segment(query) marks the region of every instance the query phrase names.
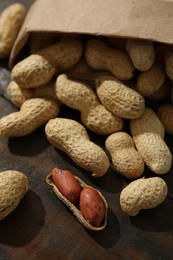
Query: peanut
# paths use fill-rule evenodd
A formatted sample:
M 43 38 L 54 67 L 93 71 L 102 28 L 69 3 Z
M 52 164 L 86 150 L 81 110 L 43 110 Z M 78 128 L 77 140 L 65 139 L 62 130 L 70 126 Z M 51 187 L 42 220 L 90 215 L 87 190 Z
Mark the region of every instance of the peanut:
M 15 210 L 21 200 L 24 196 L 28 189 L 28 178 L 22 173 L 18 171 L 11 170 L 7 170 L 7 171 L 0 172 L 0 221 L 4 218 L 14 210 Z
M 167 185 L 163 179 L 159 177 L 153 177 L 145 179 L 146 178 L 144 178 L 133 181 L 122 190 L 120 196 L 120 205 L 123 212 L 130 216 L 135 216 L 143 209 L 150 209 L 155 207 L 159 205 L 164 201 L 166 197 L 168 192 L 168 188 Z
M 128 178 L 136 178 L 142 175 L 142 174 L 144 170 L 144 163 L 141 156 L 137 151 L 135 148 L 134 142 L 131 136 L 124 132 L 117 132 L 119 133 L 114 133 L 109 136 L 106 140 L 105 145 L 111 156 L 112 160 L 114 166 L 116 171 L 122 175 Z
M 102 135 L 111 133 L 119 131 L 123 128 L 123 119 L 115 115 L 114 115 L 103 106 L 98 99 L 96 94 L 93 89 L 84 83 L 73 80 L 68 79 L 66 75 L 62 74 L 62 75 L 58 76 L 56 83 L 56 95 L 60 102 L 68 106 L 81 112 L 81 120 L 84 125 L 94 132 Z
M 130 128 L 137 150 L 141 155 L 143 159 L 143 160 L 149 169 L 155 173 L 159 174 L 163 174 L 169 171 L 171 167 L 172 161 L 172 155 L 168 147 L 163 139 L 164 135 L 164 129 L 162 124 L 155 113 L 151 109 L 147 108 L 146 107 L 144 114 L 139 118 L 130 121 Z
M 157 91 L 152 94 L 146 97 L 149 98 L 151 100 L 159 101 L 165 99 L 169 97 L 171 93 L 171 87 L 172 89 L 171 82 L 172 81 L 166 80 L 163 84 Z
M 104 223 L 106 213 L 106 209 L 105 204 L 103 200 L 97 191 L 97 190 L 91 187 L 84 187 L 80 194 L 80 202 L 79 207 L 83 216 L 92 226 L 99 227 Z
M 50 119 L 56 117 L 59 112 L 59 106 L 57 102 L 53 100 L 49 99 L 37 98 L 33 98 L 35 99 L 30 99 L 25 101 L 21 107 L 20 111 L 12 113 L 0 119 L 0 139 L 7 139 L 11 137 L 17 137 L 24 136 L 31 133 L 37 129 L 39 127 L 44 124 Z
M 61 41 L 39 51 L 35 54 L 32 54 L 23 60 L 16 64 L 12 70 L 12 79 L 22 88 L 33 88 L 48 83 L 52 79 L 56 72 L 67 69 L 75 64 L 80 58 L 82 54 L 82 48 L 83 50 L 82 44 L 79 40 L 75 40 L 71 39 L 72 40 Z
M 159 107 L 157 111 L 157 114 L 164 127 L 165 131 L 169 134 L 173 135 L 173 105 L 166 103 L 168 104 L 164 104 Z
M 129 56 L 124 52 L 119 50 L 116 50 L 110 47 L 104 42 L 100 40 L 96 39 L 92 39 L 87 42 L 85 56 L 87 62 L 91 68 L 98 70 L 107 70 L 111 72 L 114 76 L 121 80 L 127 80 L 133 77 L 135 69 L 131 61 Z
M 126 49 L 130 57 L 135 68 L 136 68 L 141 71 L 146 71 L 150 69 L 154 62 L 156 54 L 155 55 L 155 50 L 152 42 L 143 40 L 139 40 L 135 39 L 136 40 L 130 39 L 128 39 L 126 43 Z
M 75 204 L 79 201 L 80 197 L 80 194 L 82 189 L 79 183 L 73 174 L 66 170 L 63 170 L 56 168 L 54 169 L 53 169 L 51 173 L 53 182 L 62 194 L 63 195 L 72 203 Z
M 1 13 L 0 20 L 0 58 L 5 58 L 9 56 L 14 43 L 16 39 L 22 24 L 26 15 L 26 11 L 25 6 L 19 3 L 14 3 L 9 6 Z
M 120 117 L 129 119 L 133 119 L 138 117 L 142 115 L 144 111 L 145 105 L 144 98 L 138 93 L 134 90 L 127 86 L 123 83 L 117 79 L 111 76 L 101 76 L 96 79 L 96 91 L 99 98 L 102 104 L 110 111 L 114 114 L 119 116 Z
M 38 97 L 43 98 L 49 98 L 57 100 L 54 87 L 55 83 L 55 81 L 53 80 L 48 83 L 42 86 L 36 87 L 38 88 L 31 88 L 21 89 L 17 83 L 13 81 L 9 83 L 9 84 L 7 87 L 7 95 L 10 100 L 16 107 L 20 108 L 25 101 L 29 99 Z
M 138 135 L 138 133 L 140 134 L 144 133 L 148 133 L 152 132 L 156 134 L 159 134 L 163 139 L 165 136 L 165 130 L 163 125 L 160 120 L 156 114 L 151 108 L 147 107 L 146 107 L 144 111 L 143 115 L 135 120 L 131 120 L 130 125 L 132 133 L 133 132 Z
M 87 170 L 92 172 L 92 176 L 97 177 L 104 175 L 107 171 L 109 167 L 109 160 L 105 152 L 99 146 L 94 143 L 90 141 L 89 137 L 84 127 L 79 123 L 71 119 L 61 118 L 56 118 L 50 120 L 46 125 L 45 130 L 47 137 L 50 143 L 57 148 L 63 151 L 79 166 Z
M 139 93 L 145 97 L 146 97 L 154 93 L 155 92 L 162 86 L 166 79 L 166 75 L 164 70 L 161 64 L 156 61 L 151 68 L 147 71 L 140 72 L 138 76 L 137 81 L 136 89 Z
M 91 225 L 84 217 L 81 213 L 81 210 L 78 209 L 77 205 L 75 205 L 68 200 L 60 191 L 54 183 L 52 179 L 52 174 L 50 173 L 46 178 L 46 183 L 47 181 L 48 185 L 52 186 L 53 190 L 58 198 L 69 208 L 81 224 L 86 228 L 93 231 L 99 231 L 106 227 L 107 223 L 107 216 L 108 206 L 106 201 L 102 194 L 97 190 L 95 188 L 95 192 L 97 192 L 101 199 L 103 204 L 103 208 L 105 209 L 104 214 L 104 219 L 99 227 Z M 82 190 L 86 188 L 91 188 L 93 187 L 89 186 L 78 177 L 76 176 L 74 176 L 75 178 L 78 182 L 79 183 Z

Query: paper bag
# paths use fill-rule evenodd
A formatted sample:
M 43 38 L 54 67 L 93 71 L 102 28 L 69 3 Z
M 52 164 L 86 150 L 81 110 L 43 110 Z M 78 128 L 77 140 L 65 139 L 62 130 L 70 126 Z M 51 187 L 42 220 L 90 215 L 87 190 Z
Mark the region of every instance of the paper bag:
M 25 45 L 31 32 L 55 32 L 72 33 L 118 37 L 139 38 L 172 44 L 173 42 L 173 0 L 105 0 L 95 0 L 97 1 L 89 0 L 36 0 L 34 4 L 32 5 L 12 50 L 10 60 L 11 65 Z

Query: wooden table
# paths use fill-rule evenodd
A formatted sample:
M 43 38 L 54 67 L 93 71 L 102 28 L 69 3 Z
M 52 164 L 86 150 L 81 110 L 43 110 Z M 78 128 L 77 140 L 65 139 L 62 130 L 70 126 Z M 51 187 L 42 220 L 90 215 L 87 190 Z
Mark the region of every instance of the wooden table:
M 128 182 L 128 180 L 119 176 L 111 167 L 104 177 L 96 179 L 92 178 L 89 173 L 76 166 L 66 154 L 53 148 L 48 142 L 46 138 L 43 126 L 32 134 L 21 138 L 11 138 L 8 142 L 4 141 L 0 141 L 0 171 L 11 169 L 18 170 L 26 174 L 29 179 L 29 190 L 15 211 L 0 222 L 0 260 L 14 259 L 17 260 L 39 259 L 37 260 L 72 259 L 145 259 L 147 260 L 156 259 L 161 260 L 173 259 L 173 169 L 162 177 L 167 182 L 169 190 L 168 196 L 164 203 L 154 209 L 143 211 L 135 217 L 131 218 L 122 213 L 119 204 L 119 196 L 122 189 Z M 88 231 L 80 224 L 64 204 L 58 200 L 50 187 L 46 183 L 45 179 L 49 172 L 56 166 L 69 170 L 86 182 L 100 190 L 107 200 L 109 206 L 108 215 L 108 222 L 107 226 L 104 230 L 97 232 Z M 10 102 L 2 97 L 0 97 L 0 117 L 4 116 L 12 112 L 17 110 Z M 61 109 L 60 116 L 79 119 L 79 113 L 64 107 Z M 100 137 L 89 132 L 91 139 L 101 146 L 104 146 L 105 137 Z M 165 140 L 173 153 L 173 144 L 172 137 L 167 135 Z M 14 1 L 1 0 L 0 5 L 0 10 Z M 147 170 L 145 170 L 145 176 L 156 176 Z M 23 1 L 28 7 L 33 1 Z M 7 61 L 2 61 L 0 66 L 7 66 Z

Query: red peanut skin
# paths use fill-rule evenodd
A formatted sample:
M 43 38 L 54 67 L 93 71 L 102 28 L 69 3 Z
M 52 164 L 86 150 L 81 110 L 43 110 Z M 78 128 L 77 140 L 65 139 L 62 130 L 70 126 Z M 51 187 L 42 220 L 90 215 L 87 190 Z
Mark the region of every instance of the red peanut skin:
M 94 188 L 90 187 L 86 187 L 81 191 L 80 198 L 80 202 L 79 207 L 83 216 L 90 224 L 91 225 L 96 227 L 100 227 L 104 220 L 105 219 L 106 211 L 105 205 L 102 199 L 99 194 Z
M 71 203 L 75 204 L 79 201 L 80 197 L 80 194 L 82 189 L 78 181 L 74 176 L 73 174 L 66 170 L 62 170 L 58 168 L 54 168 L 51 173 L 52 174 L 52 178 L 54 183 L 59 190 Z

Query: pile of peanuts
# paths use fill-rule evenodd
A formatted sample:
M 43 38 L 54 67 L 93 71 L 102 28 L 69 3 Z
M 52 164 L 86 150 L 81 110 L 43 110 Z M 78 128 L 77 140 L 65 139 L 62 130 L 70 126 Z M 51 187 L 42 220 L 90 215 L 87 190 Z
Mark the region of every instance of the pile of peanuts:
M 31 133 L 41 126 L 45 124 L 45 131 L 48 141 L 55 147 L 65 152 L 77 165 L 90 172 L 93 177 L 100 177 L 107 173 L 111 163 L 116 173 L 132 180 L 122 191 L 120 195 L 120 205 L 123 211 L 130 216 L 135 216 L 141 210 L 155 207 L 164 201 L 168 192 L 168 186 L 161 177 L 140 178 L 145 174 L 145 167 L 149 168 L 153 174 L 162 175 L 170 171 L 172 163 L 172 154 L 164 139 L 166 133 L 173 134 L 173 51 L 170 45 L 137 39 L 124 39 L 92 36 L 84 37 L 80 35 L 67 34 L 32 33 L 30 39 L 29 44 L 29 55 L 14 66 L 11 72 L 12 81 L 7 88 L 7 93 L 10 100 L 19 110 L 0 119 L 0 139 L 23 136 Z M 57 117 L 62 106 L 67 106 L 80 112 L 80 122 L 67 118 Z M 90 140 L 87 129 L 99 135 L 106 136 L 105 147 L 101 147 Z M 20 8 L 16 11 L 16 17 L 21 17 L 18 13 L 22 12 Z M 16 36 L 18 29 L 12 31 L 9 24 L 10 35 L 15 31 Z M 5 53 L 9 53 L 4 51 L 4 55 L 0 53 L 0 57 L 5 57 Z M 1 43 L 4 38 L 0 37 Z

